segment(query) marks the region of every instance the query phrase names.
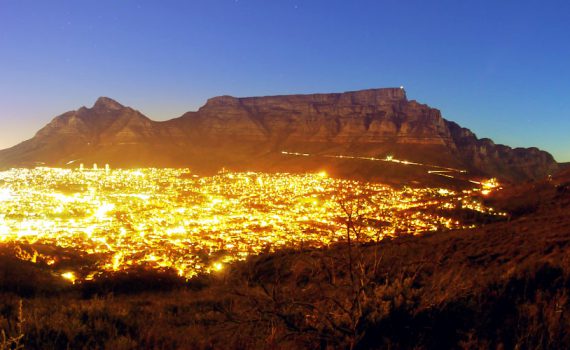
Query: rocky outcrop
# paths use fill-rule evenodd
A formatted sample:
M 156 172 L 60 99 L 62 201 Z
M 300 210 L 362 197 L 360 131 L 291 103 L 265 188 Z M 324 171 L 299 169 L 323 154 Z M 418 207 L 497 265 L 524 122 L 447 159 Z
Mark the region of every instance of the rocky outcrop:
M 471 166 L 471 169 L 476 169 L 486 174 L 491 174 L 501 177 L 501 174 L 508 174 L 508 177 L 515 179 L 531 179 L 540 178 L 554 173 L 558 170 L 558 165 L 550 154 L 533 147 L 529 148 L 513 148 L 503 145 L 497 145 L 491 140 L 487 138 L 478 139 L 475 134 L 453 122 L 447 121 L 446 123 L 450 131 L 458 153 L 458 157 Z
M 284 161 L 281 151 L 293 151 L 320 155 L 343 154 L 384 157 L 391 154 L 402 159 L 446 166 L 461 167 L 478 174 L 513 180 L 522 180 L 545 176 L 555 170 L 557 165 L 551 155 L 535 148 L 523 149 L 497 145 L 488 139 L 478 139 L 472 132 L 442 118 L 440 111 L 407 98 L 405 90 L 397 88 L 386 88 L 340 93 L 239 98 L 226 96 L 212 98 L 196 112 L 188 112 L 179 118 L 164 122 L 154 122 L 137 111 L 104 97 L 98 99 L 93 107 L 65 113 L 40 130 L 34 138 L 12 148 L 0 152 L 0 166 L 64 165 L 73 160 L 88 162 L 108 162 L 116 166 L 188 166 L 213 169 L 225 165 L 247 165 L 248 169 L 263 170 Z M 284 163 L 291 166 L 291 158 Z

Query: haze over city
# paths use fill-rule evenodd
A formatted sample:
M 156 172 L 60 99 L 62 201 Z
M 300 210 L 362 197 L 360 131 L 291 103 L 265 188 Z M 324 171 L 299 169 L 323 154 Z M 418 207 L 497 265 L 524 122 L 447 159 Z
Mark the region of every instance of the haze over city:
M 570 5 L 562 1 L 541 2 L 537 1 L 481 1 L 474 3 L 451 1 L 360 1 L 356 4 L 348 1 L 171 1 L 167 2 L 139 1 L 40 2 L 7 0 L 0 3 L 0 122 L 0 148 L 7 148 L 29 138 L 55 116 L 83 105 L 89 106 L 100 96 L 110 96 L 123 104 L 136 108 L 154 120 L 172 119 L 203 105 L 207 98 L 219 95 L 250 96 L 346 91 L 377 87 L 404 86 L 409 98 L 442 110 L 444 117 L 471 129 L 479 136 L 512 146 L 535 146 L 550 152 L 559 162 L 570 161 L 570 143 L 566 134 L 570 127 L 570 67 L 570 47 L 565 44 L 570 28 L 567 18 Z

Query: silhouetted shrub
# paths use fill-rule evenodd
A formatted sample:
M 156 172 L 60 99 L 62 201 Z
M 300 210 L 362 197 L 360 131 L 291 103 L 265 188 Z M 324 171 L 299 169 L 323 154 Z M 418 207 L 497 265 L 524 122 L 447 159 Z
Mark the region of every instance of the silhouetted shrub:
M 142 267 L 111 273 L 102 273 L 97 279 L 90 281 L 85 281 L 78 286 L 84 297 L 91 297 L 94 295 L 103 295 L 111 293 L 116 294 L 135 294 L 145 292 L 160 292 L 171 291 L 185 286 L 185 279 L 178 276 L 176 272 L 172 270 L 159 271 L 152 269 L 146 269 Z

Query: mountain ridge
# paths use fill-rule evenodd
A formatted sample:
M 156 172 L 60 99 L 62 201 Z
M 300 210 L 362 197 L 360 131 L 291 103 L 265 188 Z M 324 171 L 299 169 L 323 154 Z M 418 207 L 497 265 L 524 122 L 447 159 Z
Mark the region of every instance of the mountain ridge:
M 329 167 L 340 173 L 354 171 L 372 174 L 382 167 L 368 164 L 349 164 L 345 161 L 324 162 L 323 159 L 303 160 L 283 156 L 282 152 L 287 151 L 320 156 L 343 154 L 382 158 L 391 155 L 412 161 L 465 169 L 476 175 L 500 177 L 513 182 L 543 177 L 556 171 L 558 165 L 549 153 L 533 148 L 514 148 L 495 144 L 491 139 L 479 138 L 471 131 L 443 118 L 439 110 L 407 98 L 405 90 L 401 88 L 382 88 L 339 93 L 250 97 L 219 96 L 211 98 L 196 111 L 188 112 L 177 118 L 159 122 L 150 119 L 138 111 L 107 97 L 100 97 L 91 108 L 83 107 L 56 117 L 32 138 L 11 148 L 0 151 L 0 167 L 33 166 L 39 165 L 62 166 L 74 158 L 86 163 L 94 162 L 109 163 L 115 167 L 167 166 L 214 170 L 227 166 L 238 169 L 277 170 Z

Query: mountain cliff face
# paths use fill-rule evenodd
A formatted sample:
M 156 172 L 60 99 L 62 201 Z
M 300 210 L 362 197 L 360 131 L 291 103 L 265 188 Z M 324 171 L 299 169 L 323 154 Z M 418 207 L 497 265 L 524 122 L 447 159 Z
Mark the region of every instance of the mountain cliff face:
M 92 109 L 83 107 L 78 110 L 65 113 L 59 116 L 39 131 L 33 138 L 7 150 L 0 151 L 0 166 L 7 166 L 64 165 L 71 161 L 89 158 L 97 159 L 99 153 L 113 153 L 113 147 L 123 148 L 128 145 L 135 145 L 152 144 L 158 135 L 156 131 L 157 123 L 150 120 L 139 112 L 124 106 L 108 98 L 98 98 Z
M 281 145 L 288 144 L 295 145 L 300 142 L 331 143 L 346 145 L 357 143 L 396 143 L 445 145 L 450 143 L 451 137 L 439 112 L 414 101 L 408 101 L 403 89 L 379 89 L 337 94 L 324 94 L 242 98 L 224 96 L 211 99 L 196 113 L 190 113 L 184 116 L 191 123 L 202 125 L 208 124 L 207 132 L 214 137 L 233 135 L 238 128 L 241 140 L 261 142 L 275 142 Z
M 303 165 L 281 153 L 282 151 L 306 153 L 316 157 L 335 155 L 373 156 L 383 158 L 388 155 L 416 162 L 466 169 L 478 175 L 495 176 L 510 180 L 525 180 L 544 176 L 556 170 L 557 164 L 551 155 L 535 148 L 517 149 L 495 144 L 490 140 L 477 138 L 472 132 L 442 118 L 440 111 L 414 101 L 408 101 L 404 89 L 388 88 L 341 93 L 241 98 L 226 96 L 212 98 L 196 112 L 188 112 L 179 118 L 164 122 L 154 122 L 137 111 L 106 98 L 99 98 L 92 108 L 82 108 L 59 116 L 37 133 L 35 137 L 12 148 L 0 152 L 0 167 L 45 165 L 62 166 L 72 161 L 108 163 L 116 167 L 149 166 L 189 166 L 199 169 L 215 170 L 223 166 L 261 170 L 281 169 L 302 169 Z M 326 162 L 326 157 L 307 165 Z

